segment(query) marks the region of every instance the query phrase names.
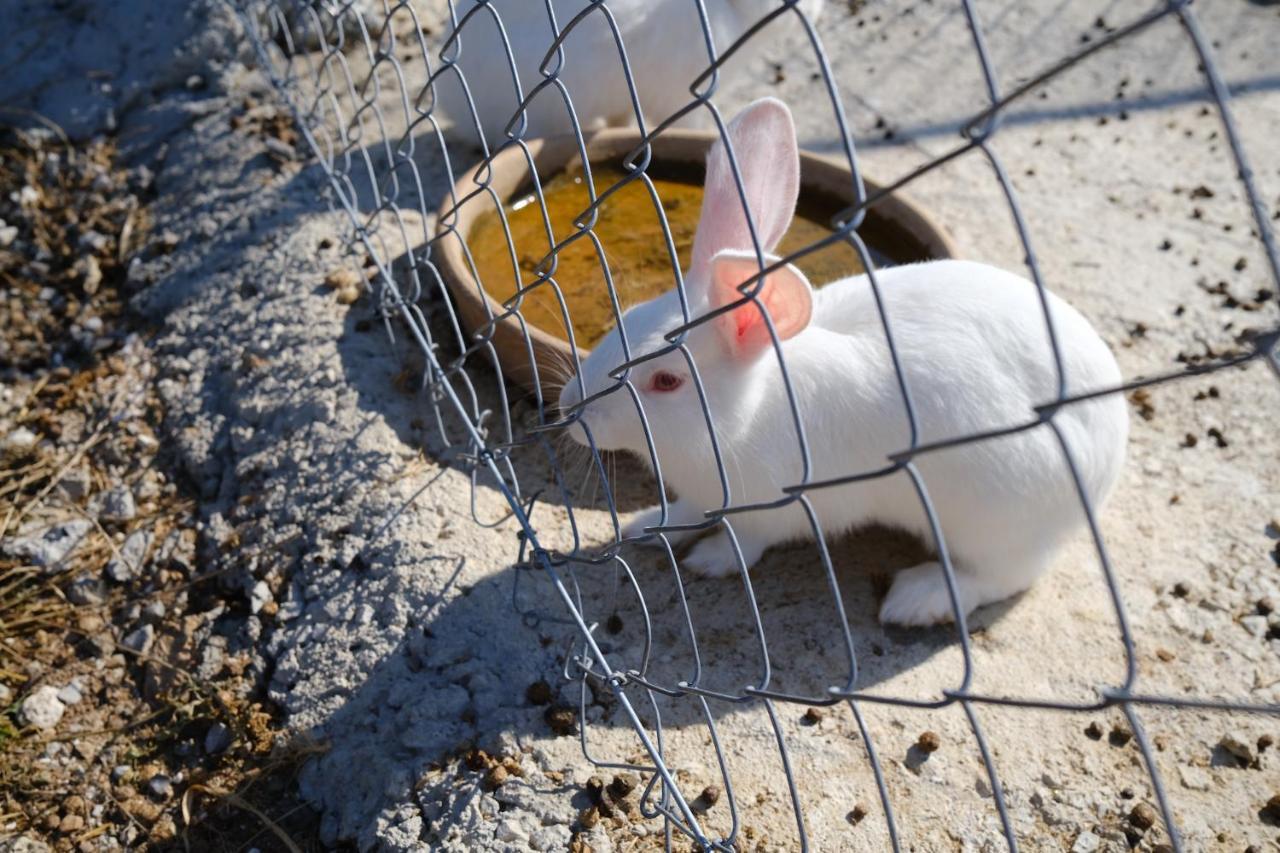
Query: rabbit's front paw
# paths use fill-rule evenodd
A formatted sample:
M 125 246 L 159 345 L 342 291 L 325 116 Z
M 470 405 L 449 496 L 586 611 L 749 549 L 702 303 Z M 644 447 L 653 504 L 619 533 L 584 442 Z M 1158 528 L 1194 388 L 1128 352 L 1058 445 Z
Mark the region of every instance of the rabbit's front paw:
M 708 577 L 722 577 L 738 572 L 738 564 L 736 555 L 727 535 L 723 533 L 715 533 L 703 539 L 691 549 L 681 564 L 696 573 Z
M 647 536 L 645 528 L 660 524 L 662 517 L 662 506 L 655 506 L 639 512 L 623 525 L 621 531 L 622 538 L 626 539 Z
M 663 524 L 661 506 L 655 506 L 639 512 L 621 528 L 623 539 L 649 536 L 645 528 Z M 690 517 L 687 505 L 677 501 L 669 504 L 666 521 L 667 525 L 688 524 L 699 519 Z M 670 545 L 674 547 L 682 543 L 699 531 L 693 530 L 684 531 L 667 531 L 665 534 Z M 656 537 L 652 537 L 643 543 L 659 548 L 662 542 Z
M 721 577 L 736 573 L 739 569 L 738 557 L 727 534 L 718 532 L 704 538 L 693 547 L 680 563 L 696 573 L 709 577 Z M 739 536 L 738 544 L 744 565 L 749 569 L 762 557 L 766 545 L 747 536 Z
M 879 616 L 881 622 L 905 626 L 924 626 L 955 621 L 955 615 L 942 566 L 937 562 L 926 562 L 911 568 L 899 571 L 894 578 L 889 592 L 881 606 Z M 965 588 L 957 578 L 961 607 L 967 609 L 965 602 Z

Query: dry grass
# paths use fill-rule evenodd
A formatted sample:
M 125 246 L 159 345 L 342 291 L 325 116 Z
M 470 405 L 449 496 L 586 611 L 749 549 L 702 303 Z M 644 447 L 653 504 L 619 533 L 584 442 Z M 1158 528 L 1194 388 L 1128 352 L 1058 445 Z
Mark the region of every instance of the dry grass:
M 209 851 L 319 849 L 314 815 L 296 800 L 294 777 L 303 760 L 323 745 L 285 741 L 245 653 L 228 654 L 220 667 L 206 661 L 199 640 L 217 632 L 219 613 L 235 614 L 247 605 L 220 585 L 225 569 L 202 564 L 197 552 L 197 504 L 185 491 L 155 437 L 164 415 L 153 392 L 148 351 L 126 336 L 135 331 L 125 309 L 128 261 L 137 253 L 167 251 L 163 239 L 148 244 L 145 174 L 121 171 L 107 140 L 73 148 L 57 136 L 35 137 L 14 132 L 0 137 L 0 217 L 19 232 L 0 252 L 0 463 L 0 682 L 11 696 L 0 710 L 0 837 L 22 834 L 47 841 L 55 850 L 94 849 L 113 838 L 123 847 Z M 32 564 L 7 544 L 77 518 L 90 522 L 89 532 L 56 570 Z M 76 579 L 100 579 L 128 536 L 140 530 L 152 534 L 147 568 L 126 583 L 103 582 L 90 597 L 72 594 Z M 82 696 L 50 731 L 25 725 L 19 710 L 23 699 L 41 685 L 63 686 L 79 682 Z M 108 520 L 97 510 L 101 495 L 124 484 L 138 497 L 134 516 Z M 146 621 L 156 637 L 144 654 L 126 648 L 121 639 Z M 226 727 L 226 749 L 205 750 L 205 737 L 214 726 Z M 171 780 L 171 793 L 150 790 L 157 775 Z M 3 443 L 21 433 L 32 440 Z

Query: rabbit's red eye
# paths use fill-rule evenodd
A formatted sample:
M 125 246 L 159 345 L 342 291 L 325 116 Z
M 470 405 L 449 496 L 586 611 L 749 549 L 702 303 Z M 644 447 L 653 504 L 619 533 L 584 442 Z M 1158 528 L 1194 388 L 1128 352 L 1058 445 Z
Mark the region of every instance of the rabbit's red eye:
M 663 393 L 673 391 L 677 389 L 682 385 L 684 381 L 683 377 L 668 371 L 658 371 L 652 375 L 650 382 L 650 390 Z

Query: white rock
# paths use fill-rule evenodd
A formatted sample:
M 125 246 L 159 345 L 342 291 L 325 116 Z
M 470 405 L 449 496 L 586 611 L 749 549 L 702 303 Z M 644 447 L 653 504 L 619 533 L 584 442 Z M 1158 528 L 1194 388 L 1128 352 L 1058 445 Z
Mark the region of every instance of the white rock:
M 154 641 L 154 626 L 146 624 L 125 636 L 121 642 L 123 646 L 141 655 L 148 653 Z
M 53 729 L 60 721 L 65 711 L 65 705 L 58 698 L 58 688 L 48 685 L 39 688 L 23 700 L 19 710 L 19 719 L 25 724 L 44 730 Z
M 136 517 L 137 513 L 136 503 L 131 490 L 125 486 L 119 486 L 107 492 L 103 498 L 99 514 L 100 518 L 107 521 L 120 522 L 129 521 Z
M 82 605 L 100 604 L 106 601 L 106 590 L 103 581 L 97 577 L 89 575 L 82 575 L 74 580 L 67 589 L 67 597 L 73 604 Z
M 1239 732 L 1232 731 L 1224 735 L 1219 742 L 1220 747 L 1246 763 L 1252 763 L 1256 755 L 1254 742 Z
M 10 556 L 27 561 L 45 569 L 45 574 L 52 574 L 62 569 L 64 561 L 93 528 L 92 522 L 82 519 L 73 519 L 48 528 L 41 533 L 31 536 L 17 537 L 4 544 L 3 551 Z
M 6 435 L 0 441 L 0 454 L 14 454 L 26 452 L 35 447 L 38 441 L 38 436 L 30 430 L 24 427 L 19 427 Z
M 1098 850 L 1101 844 L 1101 839 L 1096 835 L 1088 831 L 1084 831 L 1077 836 L 1071 849 L 1071 853 L 1093 853 Z
M 272 601 L 273 597 L 269 585 L 263 580 L 259 580 L 254 585 L 249 595 L 251 613 L 257 614 L 268 602 Z
M 1200 768 L 1189 765 L 1183 765 L 1179 767 L 1180 780 L 1183 786 L 1192 790 L 1205 791 L 1209 790 L 1211 783 L 1211 778 L 1205 771 Z
M 1265 616 L 1255 614 L 1244 617 L 1240 620 L 1243 627 L 1251 634 L 1256 637 L 1260 638 L 1266 635 L 1268 628 L 1268 622 Z
M 74 683 L 70 683 L 57 691 L 57 698 L 65 705 L 74 705 L 79 703 L 82 699 L 82 694 L 80 688 Z
M 135 578 L 140 574 L 153 538 L 152 532 L 146 530 L 136 530 L 128 536 L 120 547 L 118 556 L 114 556 L 108 563 L 106 570 L 107 575 L 116 582 L 125 583 Z
M 499 840 L 509 842 L 524 841 L 528 838 L 528 834 L 523 825 L 517 820 L 513 818 L 507 818 L 500 822 L 497 828 L 496 836 Z

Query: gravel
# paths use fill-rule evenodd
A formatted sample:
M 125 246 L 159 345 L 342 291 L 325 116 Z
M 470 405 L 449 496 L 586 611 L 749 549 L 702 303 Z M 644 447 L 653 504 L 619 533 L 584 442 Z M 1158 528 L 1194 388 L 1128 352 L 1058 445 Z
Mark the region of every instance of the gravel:
M 70 683 L 58 690 L 56 694 L 59 701 L 66 705 L 77 705 L 83 698 L 80 687 L 74 683 Z
M 103 494 L 98 516 L 102 521 L 114 523 L 123 523 L 133 520 L 137 515 L 137 508 L 133 492 L 126 486 L 118 486 Z
M 153 535 L 149 530 L 136 530 L 128 535 L 119 549 L 119 553 L 108 562 L 105 573 L 116 583 L 127 583 L 139 577 L 144 567 L 147 553 L 151 546 Z
M 47 528 L 37 533 L 17 536 L 0 545 L 0 549 L 7 555 L 30 562 L 51 574 L 62 570 L 68 557 L 86 538 L 94 528 L 92 522 L 84 519 L 71 519 Z
M 229 728 L 220 722 L 215 722 L 207 731 L 204 740 L 204 749 L 207 754 L 214 755 L 224 752 L 233 743 L 233 737 Z
M 123 636 L 121 642 L 122 646 L 135 652 L 140 655 L 145 655 L 150 651 L 155 639 L 155 627 L 150 624 L 146 624 Z
M 25 725 L 29 725 L 42 730 L 53 730 L 61 720 L 66 709 L 65 705 L 59 698 L 59 689 L 50 685 L 44 685 L 35 690 L 23 700 L 19 708 L 19 720 Z
M 171 779 L 166 775 L 158 774 L 151 777 L 147 783 L 147 790 L 149 794 L 157 799 L 162 800 L 168 799 L 173 794 L 173 784 Z

